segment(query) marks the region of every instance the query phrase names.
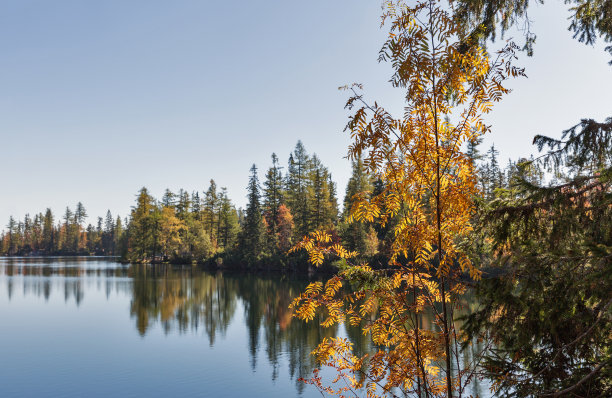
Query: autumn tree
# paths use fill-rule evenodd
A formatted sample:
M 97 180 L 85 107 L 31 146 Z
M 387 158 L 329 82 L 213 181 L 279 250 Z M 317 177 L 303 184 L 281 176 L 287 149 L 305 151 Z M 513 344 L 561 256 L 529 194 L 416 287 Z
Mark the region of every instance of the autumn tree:
M 322 306 L 329 318 L 323 324 L 330 325 L 345 319 L 353 325 L 361 326 L 379 348 L 366 356 L 358 357 L 352 351 L 350 342 L 342 338 L 325 339 L 315 352 L 320 362 L 336 368 L 344 385 L 325 387 L 317 373 L 310 381 L 323 391 L 344 394 L 366 387 L 368 396 L 390 395 L 445 396 L 461 395 L 473 376 L 473 368 L 463 366 L 457 345 L 460 340 L 453 316 L 465 287 L 461 281 L 467 278 L 478 280 L 481 272 L 471 263 L 460 243 L 470 231 L 474 196 L 479 194 L 470 158 L 462 150 L 465 144 L 488 131 L 481 117 L 508 91 L 503 85 L 504 79 L 524 73 L 511 65 L 516 47 L 509 43 L 491 60 L 483 49 L 463 36 L 448 7 L 442 7 L 437 0 L 427 0 L 408 5 L 401 2 L 385 2 L 383 22 L 390 25 L 390 34 L 379 54 L 379 59 L 390 63 L 394 70 L 390 82 L 395 87 L 405 91 L 404 113 L 397 118 L 377 103 L 367 103 L 357 84 L 349 88 L 353 93 L 346 106 L 353 111 L 347 126 L 353 140 L 348 155 L 354 160 L 362 156 L 367 172 L 384 181 L 383 190 L 376 195 L 365 196 L 352 206 L 352 219 L 385 224 L 394 218 L 399 220 L 393 227 L 389 268 L 374 271 L 371 267 L 354 263 L 350 260 L 355 254 L 332 242 L 328 234 L 318 231 L 305 238 L 297 247 L 307 249 L 312 262 L 319 265 L 327 253 L 347 259 L 347 266 L 325 284 L 313 283 L 293 303 L 296 316 L 308 320 L 315 316 L 316 309 Z M 435 313 L 435 330 L 422 328 L 419 319 L 424 310 Z M 352 293 L 341 293 L 343 283 L 351 283 Z
M 286 205 L 282 204 L 279 208 L 277 219 L 278 239 L 279 249 L 281 253 L 287 253 L 292 246 L 293 232 L 294 226 L 293 217 L 289 209 Z
M 170 207 L 163 207 L 161 211 L 159 223 L 159 232 L 160 248 L 162 256 L 166 258 L 177 256 L 182 242 L 181 235 L 185 231 L 185 222 L 176 216 L 174 208 Z
M 352 170 L 352 174 L 347 184 L 343 208 L 341 231 L 341 235 L 345 246 L 348 250 L 360 253 L 365 254 L 366 250 L 366 242 L 369 226 L 367 222 L 352 222 L 351 211 L 354 203 L 357 203 L 360 195 L 371 195 L 373 191 L 373 185 L 370 177 L 365 171 L 362 158 L 359 157 L 351 162 Z

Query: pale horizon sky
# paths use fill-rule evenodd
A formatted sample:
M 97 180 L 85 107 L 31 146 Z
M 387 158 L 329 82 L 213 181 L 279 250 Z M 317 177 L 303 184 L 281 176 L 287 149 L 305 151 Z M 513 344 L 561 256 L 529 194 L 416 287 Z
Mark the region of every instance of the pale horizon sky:
M 0 230 L 4 228 L 11 214 L 20 220 L 50 207 L 59 219 L 68 205 L 73 209 L 79 200 L 85 205 L 92 223 L 108 209 L 115 215 L 127 216 L 139 189 L 145 185 L 158 199 L 166 188 L 205 191 L 211 178 L 228 189 L 229 196 L 238 207 L 245 207 L 249 166 L 257 164 L 261 181 L 275 151 L 284 167 L 297 141 L 301 139 L 310 154 L 316 153 L 332 173 L 341 202 L 351 167 L 344 157 L 350 137 L 343 130 L 349 112 L 343 110 L 347 95 L 336 88 L 356 81 L 365 84 L 365 97 L 398 110 L 403 92 L 389 87 L 390 67 L 375 60 L 387 33 L 379 28 L 380 2 L 347 0 L 299 2 L 278 1 L 123 1 L 85 2 L 81 1 L 7 0 L 0 5 L 0 49 L 4 57 L 0 67 L 0 133 L 3 188 L 0 200 Z M 493 127 L 482 149 L 494 142 L 501 153 L 502 163 L 532 153 L 531 139 L 536 133 L 556 136 L 585 117 L 601 121 L 612 115 L 612 68 L 602 40 L 592 47 L 577 42 L 567 30 L 567 6 L 557 1 L 543 6 L 534 4 L 529 13 L 537 39 L 533 58 L 521 53 L 517 64 L 525 66 L 528 78 L 511 83 L 513 90 L 486 119 Z

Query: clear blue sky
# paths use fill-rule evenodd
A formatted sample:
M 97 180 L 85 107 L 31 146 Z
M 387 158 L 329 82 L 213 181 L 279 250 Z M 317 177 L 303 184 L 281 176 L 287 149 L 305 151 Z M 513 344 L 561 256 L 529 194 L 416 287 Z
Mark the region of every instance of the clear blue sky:
M 237 206 L 244 206 L 249 167 L 255 162 L 262 178 L 274 151 L 284 163 L 299 138 L 310 153 L 316 152 L 330 169 L 342 195 L 351 169 L 343 157 L 350 139 L 342 132 L 348 113 L 342 108 L 347 96 L 336 87 L 353 82 L 364 82 L 367 97 L 397 110 L 402 93 L 388 88 L 389 66 L 376 63 L 377 53 L 386 35 L 379 28 L 380 2 L 376 0 L 255 1 L 128 1 L 4 0 L 0 5 L 0 125 L 2 192 L 0 199 L 0 226 L 4 226 L 10 214 L 19 218 L 51 207 L 60 217 L 65 206 L 83 201 L 92 220 L 108 210 L 126 216 L 139 188 L 145 185 L 159 198 L 165 188 L 205 191 L 211 178 L 226 188 Z M 612 114 L 612 71 L 602 42 L 592 48 L 573 40 L 567 26 L 565 6 L 555 2 L 545 6 L 534 5 L 530 13 L 538 37 L 534 58 L 520 57 L 530 78 L 512 84 L 514 91 L 488 118 L 494 129 L 486 143 L 496 142 L 504 159 L 529 155 L 534 133 L 553 135 L 587 117 L 601 119 Z

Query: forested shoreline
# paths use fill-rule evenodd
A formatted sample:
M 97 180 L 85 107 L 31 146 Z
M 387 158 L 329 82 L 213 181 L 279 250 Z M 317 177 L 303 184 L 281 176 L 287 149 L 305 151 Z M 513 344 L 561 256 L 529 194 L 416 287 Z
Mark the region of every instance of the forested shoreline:
M 352 161 L 352 174 L 345 189 L 342 212 L 339 207 L 337 189 L 330 172 L 314 153 L 310 156 L 300 140 L 288 158 L 286 172 L 275 153 L 271 155 L 271 164 L 260 183 L 258 169 L 253 164 L 248 177 L 246 209 L 236 208 L 225 189 L 211 179 L 207 190 L 190 192 L 182 189 L 175 193 L 167 189 L 159 200 L 144 187 L 139 190 L 130 214 L 126 217 L 114 216 L 109 209 L 104 217 L 98 217 L 95 224 L 85 222 L 88 216 L 85 206 L 79 201 L 73 211 L 69 206 L 59 219 L 49 208 L 32 216 L 27 213 L 21 221 L 11 217 L 0 237 L 0 254 L 6 256 L 115 256 L 126 262 L 145 263 L 203 264 L 244 269 L 254 268 L 303 270 L 307 268 L 307 260 L 303 253 L 289 253 L 290 248 L 311 232 L 322 229 L 331 233 L 335 241 L 343 244 L 348 249 L 359 253 L 365 261 L 379 257 L 382 264 L 388 256 L 393 221 L 383 228 L 377 224 L 351 220 L 350 210 L 354 203 L 365 195 L 376 195 L 384 189 L 382 180 L 367 174 L 362 159 Z M 484 154 L 479 151 L 480 143 L 474 141 L 466 149 L 476 168 L 484 202 L 495 200 L 497 190 L 507 188 L 517 177 L 527 177 L 534 184 L 542 184 L 544 173 L 540 166 L 532 165 L 527 171 L 510 160 L 504 168 L 500 167 L 499 153 L 493 144 Z

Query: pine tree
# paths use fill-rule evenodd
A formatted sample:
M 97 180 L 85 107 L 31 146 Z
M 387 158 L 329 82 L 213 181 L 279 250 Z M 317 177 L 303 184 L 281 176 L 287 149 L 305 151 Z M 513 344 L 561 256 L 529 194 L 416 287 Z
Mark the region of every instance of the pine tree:
M 176 196 L 170 189 L 166 189 L 162 198 L 162 199 L 161 203 L 163 207 L 174 207 L 175 205 Z
M 191 202 L 192 206 L 191 207 L 192 214 L 194 219 L 200 221 L 201 219 L 201 200 L 198 191 L 194 191 L 193 193 L 192 191 Z
M 483 175 L 485 190 L 485 195 L 487 199 L 493 199 L 496 189 L 502 188 L 504 184 L 503 175 L 498 162 L 499 151 L 495 150 L 494 143 L 487 152 L 486 156 L 487 160 L 483 170 L 484 176 Z
M 310 213 L 308 195 L 309 183 L 308 178 L 310 163 L 310 159 L 301 141 L 298 141 L 294 150 L 293 154 L 290 155 L 289 162 L 287 180 L 287 203 L 294 217 L 294 221 L 296 225 L 295 231 L 298 238 L 305 235 L 311 230 L 310 221 Z
M 47 208 L 43 217 L 42 246 L 46 254 L 50 254 L 56 251 L 55 242 L 54 217 L 52 212 L 50 208 Z
M 8 239 L 7 249 L 6 251 L 8 255 L 16 255 L 18 247 L 18 242 L 17 223 L 13 217 L 14 216 L 10 216 L 7 226 L 8 233 L 7 231 Z
M 335 223 L 335 218 L 337 214 L 337 208 L 334 208 L 335 203 L 333 200 L 333 187 L 330 187 L 330 175 L 328 170 L 324 167 L 315 153 L 312 158 L 310 163 L 308 179 L 309 179 L 309 196 L 308 194 L 310 216 L 308 224 L 312 230 L 332 227 Z
M 227 189 L 222 186 L 220 196 L 219 225 L 220 225 L 218 242 L 221 247 L 226 250 L 233 246 L 237 236 L 239 228 L 238 215 L 227 194 Z
M 129 256 L 132 261 L 143 261 L 153 257 L 156 250 L 156 229 L 157 219 L 156 214 L 157 210 L 155 204 L 154 199 L 149 193 L 147 189 L 143 187 L 139 192 L 136 203 L 131 212 L 131 221 L 129 226 L 130 244 L 130 252 Z
M 191 203 L 190 196 L 186 190 L 180 189 L 178 195 L 178 199 L 176 203 L 176 216 L 183 221 L 186 220 L 190 212 L 191 207 Z
M 251 264 L 259 260 L 263 254 L 264 234 L 265 234 L 260 197 L 261 197 L 256 165 L 255 167 L 254 163 L 250 170 L 249 184 L 247 188 L 248 192 L 247 196 L 248 200 L 243 230 L 241 236 L 241 242 L 240 249 L 246 261 Z
M 210 183 L 208 190 L 205 193 L 204 203 L 205 215 L 204 219 L 205 223 L 205 230 L 209 235 L 213 244 L 217 238 L 215 231 L 215 226 L 217 223 L 218 199 L 217 186 L 215 181 L 211 178 Z
M 272 234 L 276 234 L 277 230 L 277 220 L 279 212 L 279 208 L 284 201 L 283 184 L 283 176 L 282 178 L 281 168 L 278 163 L 278 157 L 273 153 L 271 157 L 272 159 L 272 166 L 268 170 L 264 184 L 264 203 L 263 207 L 265 216 L 268 223 L 269 231 Z

